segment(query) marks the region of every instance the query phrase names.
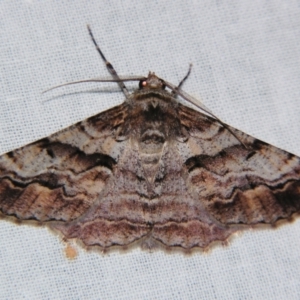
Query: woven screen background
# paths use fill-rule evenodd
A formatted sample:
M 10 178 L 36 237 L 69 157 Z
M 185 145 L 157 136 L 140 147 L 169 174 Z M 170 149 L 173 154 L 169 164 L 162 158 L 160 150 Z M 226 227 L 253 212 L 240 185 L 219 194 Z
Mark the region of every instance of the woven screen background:
M 300 2 L 295 0 L 247 1 L 95 1 L 14 1 L 2 0 L 0 6 L 0 151 L 4 153 L 50 134 L 122 102 L 124 97 L 115 84 L 85 84 L 66 87 L 41 95 L 42 91 L 56 84 L 108 75 L 88 35 L 85 24 L 90 24 L 98 42 L 119 73 L 125 75 L 147 75 L 149 69 L 172 83 L 178 83 L 187 71 L 189 63 L 193 63 L 192 74 L 183 89 L 202 101 L 225 122 L 254 136 L 300 156 Z M 197 253 L 189 256 L 179 253 L 169 254 L 161 251 L 150 253 L 137 249 L 124 253 L 115 252 L 105 255 L 95 252 L 88 252 L 78 247 L 78 257 L 72 261 L 66 258 L 64 252 L 65 245 L 59 237 L 42 227 L 20 226 L 0 220 L 0 299 L 222 299 L 300 299 L 300 220 L 292 224 L 273 229 L 248 231 L 230 241 L 228 248 L 220 246 L 205 254 Z

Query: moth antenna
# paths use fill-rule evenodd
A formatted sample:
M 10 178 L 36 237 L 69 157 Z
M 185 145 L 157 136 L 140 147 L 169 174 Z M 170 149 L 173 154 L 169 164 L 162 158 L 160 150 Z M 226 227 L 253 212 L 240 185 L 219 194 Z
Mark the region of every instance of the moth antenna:
M 182 79 L 178 85 L 175 90 L 172 90 L 172 94 L 174 98 L 176 98 L 178 94 L 177 91 L 179 91 L 184 83 L 187 79 L 189 76 L 191 72 L 192 67 L 192 63 L 191 65 L 190 63 L 188 71 L 184 78 Z
M 43 94 L 50 91 L 64 86 L 76 84 L 80 83 L 89 82 L 96 82 L 96 80 L 92 80 L 92 79 L 90 80 L 84 80 L 69 82 L 63 84 L 57 85 L 46 90 L 42 91 L 42 95 Z
M 100 79 L 102 78 L 96 79 L 91 79 L 81 80 L 77 81 L 69 82 L 55 86 L 43 91 L 42 94 L 43 94 L 50 91 L 64 86 L 76 84 L 80 83 L 93 82 L 115 82 L 120 83 L 118 82 L 133 81 L 140 81 L 145 79 L 145 77 L 143 76 L 127 76 L 117 79 Z
M 178 90 L 177 87 L 172 84 L 168 82 L 164 81 L 164 84 L 168 87 L 173 91 L 174 91 L 184 99 L 189 102 L 193 104 L 211 116 L 217 121 L 233 135 L 245 148 L 245 149 L 249 149 L 241 140 L 228 126 L 228 125 L 221 120 L 215 115 L 203 104 L 201 103 L 200 105 L 199 101 L 190 95 L 185 92 L 181 91 L 183 90 Z
M 112 76 L 116 81 L 123 92 L 127 100 L 129 97 L 129 93 L 124 83 L 120 78 L 113 66 L 106 58 L 98 45 L 94 37 L 90 27 L 91 26 L 87 25 L 87 28 L 91 38 L 97 50 L 105 64 L 107 69 Z

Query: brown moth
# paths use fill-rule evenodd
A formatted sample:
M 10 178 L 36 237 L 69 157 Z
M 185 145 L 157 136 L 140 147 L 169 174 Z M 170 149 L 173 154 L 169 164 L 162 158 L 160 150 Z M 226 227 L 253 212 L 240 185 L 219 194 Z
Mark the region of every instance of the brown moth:
M 201 113 L 181 104 L 175 99 L 178 95 L 194 103 L 194 99 L 182 91 L 181 87 L 189 73 L 177 87 L 161 79 L 151 72 L 147 77 L 120 78 L 97 45 L 89 28 L 93 41 L 113 78 L 112 80 L 87 80 L 104 82 L 113 81 L 118 83 L 126 97 L 124 103 L 87 119 L 48 137 L 0 156 L 0 210 L 3 216 L 10 216 L 20 220 L 35 220 L 61 233 L 67 239 L 76 239 L 86 246 L 100 246 L 103 250 L 113 246 L 125 247 L 134 243 L 149 249 L 161 244 L 164 248 L 177 247 L 182 249 L 207 248 L 215 241 L 225 242 L 230 235 L 240 230 L 250 228 L 256 224 L 274 224 L 281 219 L 288 219 L 300 210 L 300 158 L 294 155 L 263 142 L 225 124 L 213 115 L 205 107 L 197 105 L 207 113 Z M 123 82 L 130 80 L 140 81 L 140 88 L 130 95 Z

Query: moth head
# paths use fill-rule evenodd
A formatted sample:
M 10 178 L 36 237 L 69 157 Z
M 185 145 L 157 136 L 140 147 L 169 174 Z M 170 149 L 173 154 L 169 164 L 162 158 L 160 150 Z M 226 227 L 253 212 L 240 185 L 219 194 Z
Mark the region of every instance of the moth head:
M 159 90 L 165 89 L 166 86 L 165 85 L 163 80 L 156 76 L 154 72 L 149 72 L 148 76 L 149 77 L 145 78 L 139 82 L 139 87 L 140 89 Z

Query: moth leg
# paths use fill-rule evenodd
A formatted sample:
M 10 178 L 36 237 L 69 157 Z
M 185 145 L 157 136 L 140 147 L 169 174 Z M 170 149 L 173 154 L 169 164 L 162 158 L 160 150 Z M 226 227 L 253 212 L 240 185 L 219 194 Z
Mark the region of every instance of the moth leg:
M 129 97 L 129 93 L 124 83 L 120 78 L 113 66 L 106 58 L 98 45 L 94 37 L 90 27 L 91 26 L 87 25 L 88 30 L 91 38 L 97 50 L 105 64 L 107 69 L 112 76 L 116 81 L 123 92 L 127 100 Z

